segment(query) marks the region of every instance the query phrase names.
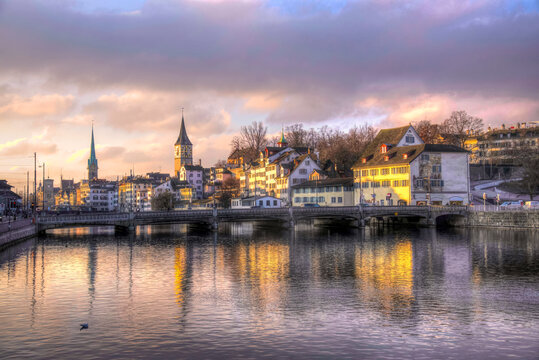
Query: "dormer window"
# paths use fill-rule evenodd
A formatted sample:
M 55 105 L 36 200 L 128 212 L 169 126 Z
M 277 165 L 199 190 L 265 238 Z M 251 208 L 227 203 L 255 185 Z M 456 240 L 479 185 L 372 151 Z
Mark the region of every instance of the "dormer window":
M 381 147 L 381 153 L 386 153 L 387 151 L 387 146 L 386 144 L 382 144 Z
M 415 137 L 412 135 L 407 135 L 406 138 L 406 143 L 414 143 L 415 141 Z
M 388 161 L 389 160 L 389 156 L 387 155 L 385 156 L 384 157 L 384 161 Z
M 408 154 L 406 153 L 403 154 L 403 159 L 407 159 L 408 158 Z
M 367 158 L 365 157 L 363 158 L 362 159 L 362 163 L 364 163 L 364 165 L 367 161 Z

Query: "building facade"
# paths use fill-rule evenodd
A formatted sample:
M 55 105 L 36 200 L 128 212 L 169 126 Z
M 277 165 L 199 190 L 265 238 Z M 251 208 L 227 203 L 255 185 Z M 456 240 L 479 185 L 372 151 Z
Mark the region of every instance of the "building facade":
M 292 195 L 291 197 L 293 206 L 305 206 L 305 204 L 323 206 L 351 206 L 355 205 L 354 196 L 354 178 L 326 178 L 326 179 L 306 181 L 300 184 L 292 186 Z
M 379 205 L 435 205 L 468 204 L 470 198 L 468 152 L 458 146 L 438 144 L 425 144 L 411 125 L 398 128 L 381 130 L 373 141 L 367 147 L 359 159 L 353 167 L 354 173 L 355 203 Z

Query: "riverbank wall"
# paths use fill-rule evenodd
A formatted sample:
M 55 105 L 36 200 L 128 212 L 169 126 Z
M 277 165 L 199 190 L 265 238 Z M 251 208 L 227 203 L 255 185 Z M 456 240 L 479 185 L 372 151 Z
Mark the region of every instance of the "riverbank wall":
M 466 226 L 477 227 L 493 227 L 516 228 L 539 229 L 539 211 L 510 211 L 484 212 L 479 211 L 475 212 L 470 212 L 467 217 L 466 222 Z
M 0 234 L 0 250 L 4 248 L 12 245 L 18 242 L 37 235 L 37 227 L 33 224 L 21 228 Z

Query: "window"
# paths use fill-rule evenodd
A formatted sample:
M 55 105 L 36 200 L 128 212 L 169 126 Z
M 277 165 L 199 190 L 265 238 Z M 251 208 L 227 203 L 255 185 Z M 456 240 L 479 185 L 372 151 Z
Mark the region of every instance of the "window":
M 316 191 L 316 188 L 310 188 L 310 192 L 313 193 L 317 192 Z
M 367 176 L 368 174 L 368 170 L 362 170 L 361 174 L 363 175 L 361 176 Z
M 305 165 L 309 165 L 310 163 L 310 161 L 309 160 L 305 160 Z
M 407 135 L 406 138 L 406 142 L 409 143 L 414 143 L 415 141 L 415 140 L 414 136 L 410 135 Z
M 363 182 L 362 184 L 362 188 L 369 188 L 369 182 Z
M 429 154 L 422 154 L 421 156 L 421 160 L 428 161 L 429 161 Z
M 402 187 L 406 187 L 409 186 L 409 181 L 407 180 L 401 180 L 400 184 Z
M 399 181 L 398 180 L 394 180 L 393 183 L 393 187 L 398 187 L 399 185 Z
M 277 206 L 277 200 L 273 200 L 273 205 L 276 206 Z
M 385 169 L 381 169 L 381 175 L 388 175 L 390 171 L 390 169 L 388 168 L 383 168 Z
M 297 203 L 300 203 L 301 202 L 301 198 L 299 197 L 297 197 L 293 200 Z
M 325 202 L 325 198 L 323 197 L 319 197 L 318 200 L 318 202 Z
M 316 198 L 315 197 L 311 197 L 310 200 L 311 202 L 315 202 L 316 200 Z
M 306 202 L 304 203 L 308 202 L 308 197 L 303 197 L 303 202 Z
M 271 205 L 271 201 L 270 200 L 266 200 L 266 206 L 270 206 Z
M 336 203 L 336 197 L 332 197 L 331 200 L 332 203 Z
M 391 181 L 389 180 L 386 180 L 382 181 L 382 187 L 390 187 Z
M 378 174 L 378 169 L 371 169 L 370 171 L 370 175 L 373 176 L 379 175 Z
M 263 206 L 263 201 L 261 201 L 263 200 L 259 201 L 259 206 Z
M 380 186 L 380 182 L 371 182 L 370 185 L 372 188 L 379 188 Z
M 441 165 L 433 165 L 432 168 L 432 172 L 435 173 L 441 173 Z
M 299 169 L 299 174 L 307 174 L 307 169 Z
M 342 203 L 343 201 L 342 197 L 338 197 L 338 203 Z

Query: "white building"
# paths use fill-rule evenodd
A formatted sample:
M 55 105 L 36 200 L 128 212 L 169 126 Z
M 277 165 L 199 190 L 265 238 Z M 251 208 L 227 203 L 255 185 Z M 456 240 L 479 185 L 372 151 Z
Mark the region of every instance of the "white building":
M 275 197 L 269 196 L 257 197 L 253 197 L 241 198 L 235 198 L 231 200 L 231 207 L 236 209 L 257 207 L 264 208 L 278 208 L 282 207 L 282 203 L 281 199 Z
M 88 182 L 83 182 L 81 185 L 81 199 L 83 204 L 91 207 L 95 211 L 114 211 L 118 209 L 118 188 L 116 183 L 102 180 L 95 180 Z
M 398 128 L 381 130 L 373 141 L 367 147 L 358 161 L 353 167 L 354 173 L 355 203 L 368 203 L 378 205 L 436 205 L 469 204 L 469 177 L 468 152 L 458 146 L 437 144 L 425 144 L 411 125 Z

